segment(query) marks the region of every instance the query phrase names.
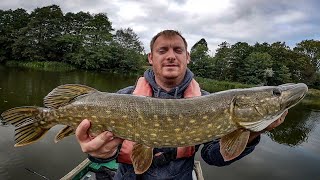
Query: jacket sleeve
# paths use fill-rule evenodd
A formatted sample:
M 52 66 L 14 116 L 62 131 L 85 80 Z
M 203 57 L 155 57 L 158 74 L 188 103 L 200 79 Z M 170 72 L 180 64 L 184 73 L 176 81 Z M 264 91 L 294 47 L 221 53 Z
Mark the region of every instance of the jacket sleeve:
M 135 86 L 129 86 L 127 87 L 126 87 L 117 91 L 116 93 L 121 94 L 132 94 L 133 90 L 134 92 Z
M 244 151 L 236 158 L 232 160 L 228 161 L 224 161 L 224 160 L 220 152 L 220 147 L 219 140 L 215 140 L 204 144 L 204 146 L 201 151 L 201 156 L 206 163 L 210 165 L 219 166 L 225 166 L 230 164 L 244 157 L 249 154 L 254 150 L 256 145 L 259 143 L 261 136 L 258 136 L 258 137 L 248 144 Z
M 94 157 L 88 154 L 88 158 L 91 162 L 98 163 L 107 163 L 117 158 L 119 154 L 121 146 L 122 145 L 118 146 L 116 154 L 111 157 L 107 158 L 100 158 Z

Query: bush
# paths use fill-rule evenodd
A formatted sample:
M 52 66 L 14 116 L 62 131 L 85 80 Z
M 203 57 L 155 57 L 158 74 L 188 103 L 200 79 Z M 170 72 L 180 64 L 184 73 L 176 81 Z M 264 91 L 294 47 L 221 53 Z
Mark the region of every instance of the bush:
M 12 61 L 7 61 L 6 64 L 6 66 L 17 67 L 21 67 L 33 69 L 49 71 L 70 71 L 76 69 L 74 66 L 64 63 L 60 62 L 47 62 L 49 61 L 41 62 L 34 61 L 30 62 L 26 62 Z
M 212 93 L 213 92 L 217 92 L 226 90 L 230 89 L 245 88 L 253 87 L 253 85 L 250 85 L 233 82 L 220 81 L 209 79 L 198 77 L 196 77 L 197 82 L 200 84 L 201 88 L 207 91 Z

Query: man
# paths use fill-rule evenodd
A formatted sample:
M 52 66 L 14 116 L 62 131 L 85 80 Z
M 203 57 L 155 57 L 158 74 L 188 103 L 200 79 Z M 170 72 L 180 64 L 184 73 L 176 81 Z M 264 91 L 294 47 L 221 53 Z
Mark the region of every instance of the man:
M 193 73 L 186 67 L 190 61 L 190 55 L 187 49 L 187 42 L 179 32 L 171 30 L 166 30 L 157 34 L 151 41 L 150 45 L 151 53 L 148 54 L 148 61 L 152 66 L 152 70 L 148 70 L 144 73 L 144 77 L 139 79 L 135 87 L 131 86 L 118 91 L 118 93 L 127 94 L 135 94 L 148 96 L 152 96 L 156 98 L 182 98 L 210 94 L 200 89 L 197 83 L 193 78 Z M 87 133 L 90 126 L 90 120 L 84 120 L 78 127 L 76 131 L 76 135 L 83 152 L 88 153 L 90 160 L 96 162 L 107 162 L 116 158 L 120 164 L 114 179 L 133 179 L 137 178 L 131 164 L 130 155 L 132 148 L 132 142 L 115 137 L 111 132 L 106 132 L 102 133 L 96 137 L 92 137 Z M 194 161 L 194 156 L 200 145 L 194 147 L 170 148 L 155 148 L 153 161 L 149 169 L 144 174 L 137 176 L 145 179 L 192 179 L 192 172 Z M 261 132 L 251 132 L 248 143 L 244 151 L 235 159 L 225 162 L 219 150 L 219 140 L 214 140 L 205 144 L 201 151 L 201 155 L 205 162 L 211 165 L 224 166 L 242 158 L 252 152 L 259 141 Z M 265 130 L 270 130 L 282 123 L 286 114 L 286 112 L 280 119 L 268 126 Z

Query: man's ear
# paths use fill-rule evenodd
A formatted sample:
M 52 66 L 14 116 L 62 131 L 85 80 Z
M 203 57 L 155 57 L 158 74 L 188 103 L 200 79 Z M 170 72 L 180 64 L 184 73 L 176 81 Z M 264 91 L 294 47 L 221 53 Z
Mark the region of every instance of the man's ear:
M 151 66 L 153 63 L 153 57 L 151 52 L 149 53 L 148 54 L 148 61 Z
M 191 60 L 190 58 L 190 54 L 187 50 L 187 64 L 189 64 Z

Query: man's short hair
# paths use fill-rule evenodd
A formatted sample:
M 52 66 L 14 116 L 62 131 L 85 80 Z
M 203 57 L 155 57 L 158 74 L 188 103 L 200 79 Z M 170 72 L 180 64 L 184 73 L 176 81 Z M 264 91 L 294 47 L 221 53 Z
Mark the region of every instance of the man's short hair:
M 161 36 L 167 37 L 169 38 L 177 35 L 181 37 L 185 45 L 186 50 L 187 48 L 187 43 L 185 39 L 181 34 L 181 33 L 175 30 L 164 30 L 160 32 L 153 37 L 150 43 L 150 49 L 152 53 L 153 47 L 153 46 L 157 38 Z

